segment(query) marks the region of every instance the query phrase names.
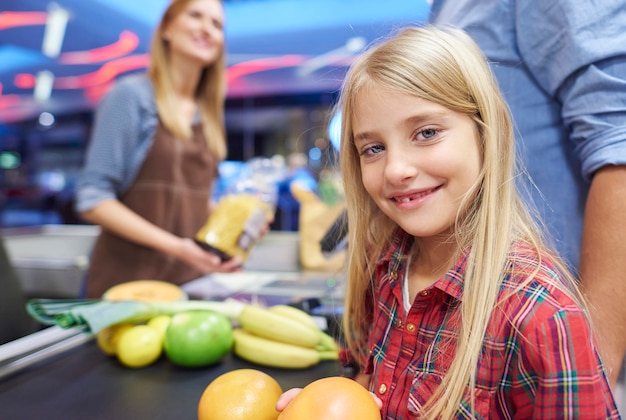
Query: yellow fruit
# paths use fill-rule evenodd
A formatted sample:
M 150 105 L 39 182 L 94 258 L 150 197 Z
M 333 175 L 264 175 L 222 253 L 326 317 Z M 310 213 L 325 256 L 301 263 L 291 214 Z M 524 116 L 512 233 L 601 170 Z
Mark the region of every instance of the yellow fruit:
M 205 389 L 200 399 L 198 407 L 198 420 L 276 420 L 279 414 L 275 409 L 275 405 L 283 391 L 278 382 L 268 374 L 255 369 L 237 369 L 223 374 L 212 381 Z
M 147 323 L 148 326 L 154 328 L 160 333 L 162 338 L 163 338 L 171 320 L 171 316 L 167 315 L 159 315 L 150 319 Z
M 137 280 L 119 284 L 112 287 L 105 292 L 102 297 L 104 300 L 117 301 L 129 300 L 159 302 L 186 300 L 188 295 L 177 285 L 163 281 L 153 280 Z
M 131 323 L 122 323 L 113 325 L 103 329 L 96 336 L 96 340 L 99 347 L 104 353 L 108 355 L 113 356 L 117 354 L 117 348 L 120 336 L 125 331 L 135 326 L 135 324 Z
M 162 337 L 159 332 L 155 329 L 146 325 L 137 325 L 121 333 L 117 347 L 117 356 L 119 361 L 127 367 L 136 368 L 147 366 L 155 362 L 160 356 L 162 352 Z
M 364 387 L 353 380 L 343 377 L 330 377 L 317 380 L 306 386 L 287 406 L 277 419 L 282 420 L 381 420 L 380 410 L 373 397 Z

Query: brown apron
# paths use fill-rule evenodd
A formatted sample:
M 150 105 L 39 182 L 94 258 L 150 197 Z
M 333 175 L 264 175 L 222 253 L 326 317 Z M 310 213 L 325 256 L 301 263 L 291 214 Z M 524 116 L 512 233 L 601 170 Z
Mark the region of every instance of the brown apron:
M 214 157 L 208 149 L 200 125 L 193 126 L 193 141 L 183 141 L 176 138 L 159 123 L 151 148 L 132 186 L 120 199 L 122 203 L 138 214 L 154 224 L 180 237 L 193 237 L 207 220 L 212 183 L 218 173 Z M 198 277 L 202 274 L 171 256 L 147 247 L 136 244 L 107 231 L 103 230 L 96 242 L 91 256 L 86 288 L 86 297 L 99 298 L 107 289 L 116 284 L 134 280 L 163 280 L 177 284 L 181 284 Z

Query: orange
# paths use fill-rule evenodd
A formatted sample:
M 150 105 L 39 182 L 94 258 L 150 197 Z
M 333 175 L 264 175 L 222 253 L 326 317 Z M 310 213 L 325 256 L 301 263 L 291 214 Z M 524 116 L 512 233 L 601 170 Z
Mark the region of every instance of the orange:
M 344 377 L 329 377 L 314 381 L 308 385 L 287 405 L 278 418 L 280 420 L 381 420 L 380 410 L 373 397 L 366 388 L 354 381 Z
M 238 369 L 224 373 L 212 381 L 205 389 L 200 399 L 198 407 L 198 420 L 276 420 L 279 414 L 274 407 L 283 391 L 279 383 L 269 375 L 256 369 Z

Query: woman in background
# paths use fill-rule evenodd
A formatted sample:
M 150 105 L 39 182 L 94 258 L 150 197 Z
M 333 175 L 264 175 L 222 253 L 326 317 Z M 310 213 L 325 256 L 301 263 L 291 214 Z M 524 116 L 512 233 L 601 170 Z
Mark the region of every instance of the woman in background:
M 156 279 L 181 284 L 208 272 L 226 272 L 235 270 L 240 264 L 238 258 L 222 263 L 219 257 L 200 248 L 191 238 L 208 218 L 212 184 L 217 175 L 217 165 L 225 156 L 227 151 L 223 121 L 225 90 L 224 10 L 220 0 L 174 0 L 165 11 L 155 33 L 151 49 L 151 63 L 147 74 L 133 75 L 120 79 L 99 105 L 84 168 L 78 183 L 76 209 L 84 220 L 101 226 L 102 230 L 92 253 L 86 287 L 86 297 L 99 297 L 113 284 L 140 279 Z

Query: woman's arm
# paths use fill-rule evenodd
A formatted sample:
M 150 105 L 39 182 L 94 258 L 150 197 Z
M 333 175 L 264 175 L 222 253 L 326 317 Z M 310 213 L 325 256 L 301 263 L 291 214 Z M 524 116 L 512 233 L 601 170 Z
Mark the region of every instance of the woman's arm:
M 103 228 L 130 241 L 162 252 L 166 254 L 171 255 L 204 273 L 213 272 L 229 272 L 238 268 L 241 264 L 240 258 L 235 258 L 223 263 L 217 255 L 205 251 L 201 248 L 190 238 L 181 238 L 151 223 L 131 210 L 116 199 L 109 199 L 101 202 L 91 209 L 81 213 L 81 217 L 90 222 L 99 225 Z

